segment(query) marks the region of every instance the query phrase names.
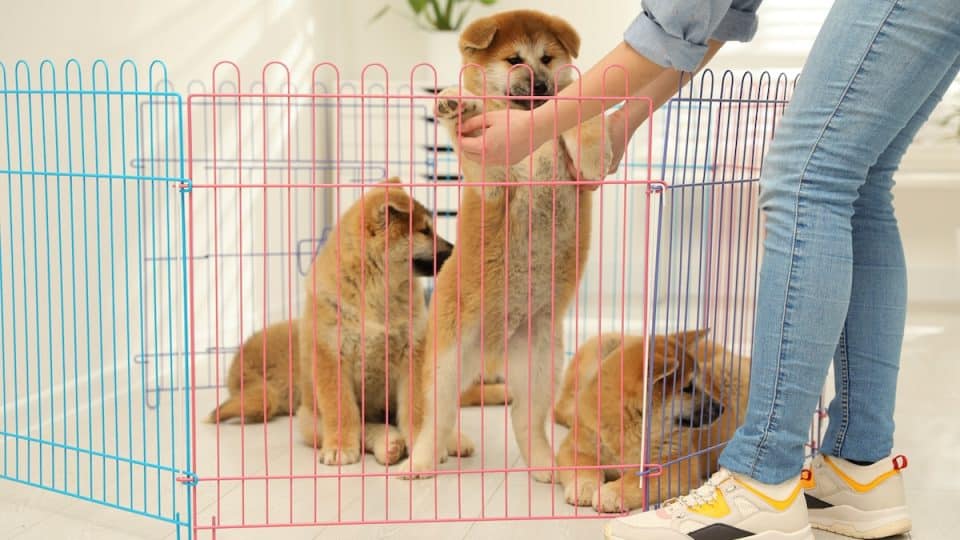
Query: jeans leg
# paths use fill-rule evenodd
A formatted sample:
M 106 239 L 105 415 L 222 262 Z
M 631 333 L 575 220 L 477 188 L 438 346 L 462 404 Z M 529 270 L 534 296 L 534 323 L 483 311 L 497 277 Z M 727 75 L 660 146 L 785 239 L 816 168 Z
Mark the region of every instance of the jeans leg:
M 766 234 L 758 295 L 749 404 L 745 420 L 721 456 L 720 465 L 766 483 L 780 483 L 798 474 L 802 465 L 809 424 L 847 314 L 853 282 L 853 210 L 871 168 L 936 89 L 960 52 L 960 3 L 946 0 L 916 3 L 887 0 L 837 0 L 816 41 L 771 148 L 761 178 L 761 206 L 766 218 Z
M 894 427 L 893 418 L 897 380 L 906 314 L 907 290 L 905 261 L 893 201 L 894 175 L 906 150 L 956 77 L 960 64 L 960 55 L 935 90 L 871 168 L 855 202 L 852 221 L 853 267 L 851 297 L 840 343 L 834 356 L 835 396 L 829 407 L 829 421 L 822 450 L 827 454 L 851 460 L 873 462 L 884 458 L 892 452 Z

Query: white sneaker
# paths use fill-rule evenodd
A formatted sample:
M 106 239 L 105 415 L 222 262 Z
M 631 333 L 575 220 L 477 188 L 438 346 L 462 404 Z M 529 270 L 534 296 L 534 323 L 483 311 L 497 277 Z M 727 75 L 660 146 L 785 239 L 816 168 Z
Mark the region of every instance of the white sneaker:
M 909 532 L 912 524 L 905 500 L 903 480 L 900 471 L 907 466 L 907 459 L 901 455 L 866 466 L 860 466 L 840 458 L 818 455 L 814 459 L 809 470 L 804 473 L 805 500 L 809 509 L 809 519 L 813 527 L 857 538 L 867 539 L 880 538 Z
M 767 540 L 815 540 L 808 519 L 799 477 L 777 485 L 768 485 L 759 483 L 721 468 L 702 486 L 689 494 L 667 502 L 657 510 L 639 513 L 613 520 L 605 526 L 604 533 L 607 540 L 729 540 L 744 539 Z

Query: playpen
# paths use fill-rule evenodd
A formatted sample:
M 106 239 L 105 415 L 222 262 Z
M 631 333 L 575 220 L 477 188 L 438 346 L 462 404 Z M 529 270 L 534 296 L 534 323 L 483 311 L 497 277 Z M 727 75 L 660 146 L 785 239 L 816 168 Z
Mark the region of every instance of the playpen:
M 214 66 L 209 81 L 193 81 L 178 92 L 163 63 L 83 66 L 73 60 L 60 68 L 51 63 L 0 65 L 0 205 L 6 215 L 0 224 L 0 400 L 3 404 L 0 453 L 1 478 L 170 523 L 179 536 L 212 537 L 238 528 L 484 520 L 519 520 L 599 517 L 592 508 L 567 505 L 560 487 L 533 482 L 515 444 L 506 407 L 464 408 L 459 422 L 477 443 L 474 456 L 450 459 L 431 480 L 407 481 L 397 467 L 379 465 L 368 455 L 355 464 L 330 467 L 318 462 L 317 450 L 299 441 L 294 417 L 283 416 L 268 423 L 208 423 L 203 420 L 224 397 L 227 368 L 244 340 L 269 324 L 301 316 L 305 273 L 342 213 L 373 184 L 393 175 L 432 212 L 438 234 L 456 244 L 458 200 L 466 187 L 448 135 L 435 119 L 436 75 L 426 64 L 397 81 L 381 66 L 369 66 L 360 81 L 342 81 L 335 65 L 318 65 L 297 89 L 286 66 L 275 63 L 250 76 L 228 62 Z M 649 335 L 704 328 L 734 354 L 749 355 L 755 287 L 762 242 L 757 190 L 762 159 L 794 84 L 786 75 L 706 72 L 682 89 L 632 137 L 620 168 L 594 193 L 591 249 L 573 305 L 563 316 L 565 363 L 585 340 L 602 332 Z M 585 466 L 583 470 L 637 466 L 646 484 L 672 483 L 681 491 L 693 488 L 662 472 L 665 462 Z M 722 441 L 703 440 L 680 461 L 722 445 Z M 556 449 L 565 429 L 549 423 L 546 433 Z M 811 428 L 811 449 L 816 450 L 820 415 Z M 432 279 L 423 278 L 429 301 Z

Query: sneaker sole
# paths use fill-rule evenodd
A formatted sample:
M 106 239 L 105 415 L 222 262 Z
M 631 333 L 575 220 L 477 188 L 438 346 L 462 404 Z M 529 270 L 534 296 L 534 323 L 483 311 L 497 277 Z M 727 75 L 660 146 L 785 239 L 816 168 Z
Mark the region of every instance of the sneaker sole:
M 814 528 L 828 531 L 859 539 L 870 539 L 883 538 L 906 533 L 911 530 L 912 524 L 908 509 L 904 506 L 872 511 L 864 511 L 845 505 L 821 509 L 808 509 L 809 521 Z
M 792 533 L 776 531 L 770 531 L 759 533 L 749 536 L 743 537 L 737 540 L 816 540 L 810 525 L 798 531 Z M 617 536 L 609 535 L 605 532 L 604 536 L 606 540 L 632 540 Z

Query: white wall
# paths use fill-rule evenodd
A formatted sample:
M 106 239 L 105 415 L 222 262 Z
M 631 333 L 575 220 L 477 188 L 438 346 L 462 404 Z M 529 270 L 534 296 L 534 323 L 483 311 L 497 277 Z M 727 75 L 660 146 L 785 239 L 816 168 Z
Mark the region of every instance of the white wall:
M 168 0 L 164 2 L 141 0 L 86 0 L 80 3 L 57 0 L 6 0 L 0 20 L 0 59 L 11 69 L 13 60 L 23 58 L 35 63 L 47 57 L 59 63 L 74 56 L 87 65 L 95 58 L 105 58 L 114 64 L 129 57 L 144 65 L 154 57 L 165 60 L 176 88 L 182 90 L 191 79 L 210 80 L 211 66 L 220 59 L 236 60 L 243 69 L 246 82 L 256 78 L 264 61 L 281 60 L 291 65 L 297 83 L 305 88 L 310 65 L 330 59 L 340 65 L 344 79 L 357 79 L 364 63 L 381 62 L 390 69 L 392 81 L 405 81 L 411 66 L 432 56 L 426 37 L 410 20 L 400 15 L 402 0 Z M 955 212 L 937 211 L 944 201 L 955 200 L 960 191 L 958 141 L 944 142 L 941 133 L 928 129 L 906 159 L 897 192 L 911 272 L 912 298 L 927 301 L 946 298 L 960 300 L 957 260 L 956 232 L 960 227 L 960 218 Z M 716 69 L 798 69 L 831 2 L 820 0 L 799 3 L 788 0 L 768 0 L 761 6 L 761 27 L 754 44 L 729 44 L 712 64 Z M 639 10 L 640 0 L 608 0 L 587 6 L 580 0 L 501 0 L 495 10 L 526 7 L 546 10 L 573 21 L 583 38 L 580 68 L 588 67 L 619 41 L 623 31 Z M 398 9 L 371 25 L 368 20 L 386 1 Z M 492 12 L 494 8 L 474 7 L 472 17 Z
M 73 56 L 86 65 L 98 58 L 108 59 L 113 65 L 125 58 L 132 58 L 142 65 L 158 58 L 165 61 L 175 81 L 188 81 L 196 77 L 207 81 L 214 62 L 225 59 L 235 60 L 247 69 L 258 70 L 267 61 L 279 59 L 303 69 L 318 57 L 320 40 L 318 34 L 322 13 L 316 8 L 322 2 L 258 0 L 168 0 L 161 2 L 142 0 L 88 0 L 81 2 L 67 2 L 55 0 L 17 0 L 5 2 L 4 15 L 0 21 L 0 50 L 5 63 L 21 58 L 36 62 L 48 57 L 60 63 Z

